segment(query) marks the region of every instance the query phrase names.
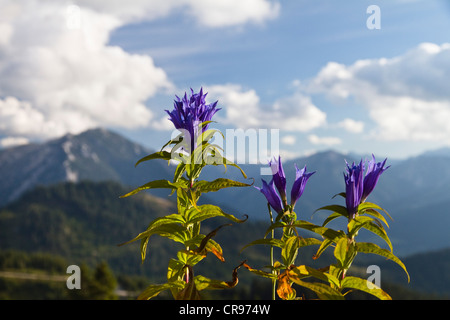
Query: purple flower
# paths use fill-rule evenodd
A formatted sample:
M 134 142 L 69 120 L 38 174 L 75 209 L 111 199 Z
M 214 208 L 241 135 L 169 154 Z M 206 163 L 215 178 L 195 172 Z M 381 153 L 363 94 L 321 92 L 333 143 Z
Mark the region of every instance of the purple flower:
M 263 186 L 262 188 L 254 187 L 256 188 L 262 192 L 265 196 L 267 200 L 270 205 L 278 214 L 282 214 L 284 211 L 282 202 L 280 197 L 275 190 L 274 182 L 273 178 L 269 183 L 269 184 L 264 180 L 262 179 Z
M 296 172 L 296 177 L 291 190 L 291 200 L 290 209 L 287 204 L 286 195 L 286 179 L 280 156 L 277 161 L 276 159 L 269 162 L 272 170 L 272 179 L 268 185 L 266 181 L 262 180 L 263 184 L 263 188 L 255 187 L 264 194 L 269 204 L 276 212 L 280 214 L 287 210 L 293 210 L 296 203 L 303 193 L 306 183 L 311 175 L 316 172 L 308 173 L 306 171 L 306 166 L 300 171 L 295 164 Z
M 272 170 L 273 178 L 273 180 L 283 202 L 283 203 L 287 203 L 286 196 L 286 179 L 281 160 L 281 158 L 279 155 L 278 162 L 275 158 L 273 164 L 272 161 L 269 161 L 269 164 Z
M 198 94 L 191 89 L 191 95 L 189 98 L 185 92 L 185 94 L 182 100 L 176 95 L 177 100 L 174 100 L 174 109 L 171 111 L 165 110 L 169 116 L 169 120 L 172 121 L 176 129 L 182 130 L 185 135 L 184 138 L 189 139 L 190 141 L 191 152 L 195 149 L 197 138 L 199 134 L 198 130 L 200 124 L 206 121 L 210 121 L 215 113 L 221 109 L 216 109 L 217 101 L 211 104 L 206 104 L 205 98 L 207 93 L 203 94 L 203 89 L 201 88 Z M 208 129 L 208 125 L 202 126 L 202 132 Z M 188 133 L 190 137 L 185 137 Z
M 346 188 L 346 205 L 348 214 L 350 219 L 354 218 L 357 212 L 358 207 L 361 202 L 362 197 L 363 193 L 364 182 L 364 165 L 361 159 L 360 165 L 356 165 L 353 163 L 351 167 L 347 162 L 347 174 L 344 173 L 344 177 Z
M 380 176 L 384 171 L 390 167 L 390 166 L 384 168 L 387 160 L 386 158 L 383 162 L 376 162 L 375 157 L 372 153 L 372 160 L 368 162 L 368 166 L 366 175 L 364 179 L 363 188 L 363 192 L 361 200 L 361 202 L 364 202 L 371 192 L 372 192 L 376 185 Z
M 296 171 L 296 177 L 291 190 L 291 204 L 292 208 L 294 207 L 296 202 L 300 198 L 304 191 L 306 184 L 307 180 L 316 172 L 307 173 L 306 170 L 306 164 L 303 169 L 299 170 L 297 166 L 298 165 L 295 165 Z

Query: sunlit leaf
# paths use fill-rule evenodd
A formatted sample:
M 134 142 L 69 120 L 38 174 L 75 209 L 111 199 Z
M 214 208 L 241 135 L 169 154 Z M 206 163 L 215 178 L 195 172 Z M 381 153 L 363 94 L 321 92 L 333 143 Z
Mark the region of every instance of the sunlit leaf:
M 143 190 L 149 189 L 162 188 L 171 189 L 175 189 L 175 190 L 179 188 L 187 187 L 186 181 L 178 181 L 174 183 L 166 180 L 154 180 L 139 187 L 123 196 L 120 196 L 120 198 L 124 198 L 135 194 Z
M 348 219 L 348 214 L 347 209 L 345 206 L 339 205 L 330 205 L 319 208 L 313 213 L 316 213 L 317 211 L 326 210 L 335 212 L 344 217 L 347 217 Z
M 281 256 L 283 260 L 283 262 L 288 268 L 292 263 L 293 265 L 296 258 L 298 253 L 299 243 L 299 237 L 297 236 L 292 236 L 285 241 L 285 245 L 283 247 L 281 251 Z
M 219 178 L 212 181 L 203 181 L 205 180 L 198 181 L 194 184 L 193 188 L 199 189 L 198 190 L 203 193 L 212 192 L 214 192 L 220 190 L 224 188 L 235 187 L 247 187 L 252 185 L 250 184 L 249 184 L 232 180 L 223 178 Z
M 156 296 L 163 291 L 171 289 L 183 289 L 186 283 L 183 281 L 175 281 L 164 284 L 150 285 L 139 295 L 137 299 L 140 300 L 148 300 Z
M 296 267 L 289 270 L 289 276 L 290 280 L 295 282 L 304 278 L 311 277 L 333 284 L 335 286 L 339 286 L 339 280 L 333 275 L 329 273 L 321 271 L 305 265 L 301 265 L 301 266 Z
M 157 159 L 170 160 L 171 158 L 171 153 L 166 151 L 159 151 L 144 157 L 136 162 L 135 166 L 145 161 L 147 161 Z
M 393 220 L 391 216 L 388 213 L 388 212 L 379 206 L 373 203 L 367 202 L 363 202 L 365 203 L 361 203 L 358 207 L 358 211 L 363 211 L 369 209 L 381 210 L 392 220 Z
M 318 282 L 310 282 L 299 280 L 297 280 L 293 281 L 297 284 L 301 286 L 309 289 L 316 293 L 319 299 L 324 300 L 343 300 L 345 299 L 342 293 L 326 284 Z
M 361 243 L 356 243 L 356 248 L 357 252 L 366 253 L 376 254 L 391 260 L 399 265 L 405 272 L 408 278 L 408 282 L 410 281 L 410 277 L 408 272 L 407 271 L 406 267 L 403 262 L 392 253 L 389 251 L 385 249 L 380 248 L 378 245 L 372 243 L 360 242 Z
M 234 222 L 239 223 L 246 221 L 247 217 L 244 219 L 239 219 L 232 215 L 227 213 L 223 212 L 221 208 L 217 206 L 206 204 L 208 205 L 202 205 L 195 208 L 188 209 L 186 212 L 186 223 L 190 224 L 203 221 L 204 220 L 215 217 L 223 217 L 228 219 Z
M 380 288 L 376 286 L 372 283 L 365 279 L 362 279 L 357 277 L 347 276 L 341 282 L 341 288 L 343 289 L 347 288 L 348 289 L 356 289 L 370 294 L 382 300 L 392 300 L 390 296 Z

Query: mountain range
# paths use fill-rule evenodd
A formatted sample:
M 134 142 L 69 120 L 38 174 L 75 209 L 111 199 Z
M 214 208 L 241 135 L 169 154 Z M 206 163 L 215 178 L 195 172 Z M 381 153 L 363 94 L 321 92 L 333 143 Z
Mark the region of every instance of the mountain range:
M 98 181 L 116 181 L 131 189 L 141 185 L 151 180 L 172 178 L 174 168 L 163 161 L 151 161 L 135 166 L 136 161 L 153 151 L 129 140 L 112 131 L 104 129 L 93 129 L 77 135 L 68 135 L 39 144 L 31 144 L 0 150 L 0 207 L 5 205 L 16 199 L 26 191 L 40 185 L 50 185 L 61 182 L 76 182 L 85 180 Z M 389 169 L 381 176 L 376 188 L 368 200 L 377 204 L 386 209 L 393 218 L 388 232 L 397 255 L 405 255 L 450 247 L 450 236 L 447 229 L 450 224 L 450 166 L 446 166 L 450 158 L 450 149 L 441 149 L 403 160 L 388 160 Z M 345 162 L 359 161 L 368 157 L 351 154 L 345 155 L 335 151 L 325 151 L 308 156 L 283 162 L 289 189 L 295 177 L 294 162 L 300 168 L 306 165 L 308 172 L 317 171 L 309 180 L 303 195 L 296 205 L 297 215 L 304 220 L 311 220 L 319 225 L 323 220 L 323 214 L 319 212 L 314 214 L 315 210 L 328 204 L 342 204 L 342 199 L 332 197 L 336 194 L 344 191 L 344 180 Z M 212 201 L 241 215 L 248 214 L 249 220 L 258 221 L 268 219 L 267 206 L 264 196 L 254 187 L 246 188 L 231 188 L 208 194 L 204 201 Z M 270 177 L 260 175 L 261 165 L 242 164 L 242 167 L 249 179 L 245 179 L 235 167 L 207 167 L 202 174 L 202 179 L 209 180 L 222 176 L 245 182 L 249 182 L 260 188 L 262 178 L 268 181 Z M 165 197 L 169 194 L 165 189 L 152 192 L 156 196 Z

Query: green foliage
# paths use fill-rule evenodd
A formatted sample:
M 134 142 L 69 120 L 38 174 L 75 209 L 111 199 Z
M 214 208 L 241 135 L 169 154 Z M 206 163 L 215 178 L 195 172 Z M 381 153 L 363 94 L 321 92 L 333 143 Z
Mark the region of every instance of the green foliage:
M 175 299 L 200 299 L 200 291 L 204 290 L 232 288 L 237 284 L 237 267 L 233 272 L 233 280 L 229 282 L 212 280 L 201 275 L 194 276 L 193 267 L 211 253 L 221 261 L 225 261 L 221 245 L 212 239 L 222 227 L 227 225 L 222 225 L 206 234 L 201 234 L 201 223 L 206 220 L 220 217 L 235 223 L 240 223 L 245 221 L 223 211 L 220 207 L 211 204 L 197 205 L 198 201 L 202 193 L 216 192 L 224 188 L 235 187 L 246 187 L 251 185 L 229 179 L 219 178 L 213 181 L 198 180 L 202 170 L 207 165 L 231 165 L 240 169 L 238 166 L 222 157 L 217 146 L 208 142 L 219 131 L 210 129 L 205 131 L 197 140 L 198 147 L 189 155 L 183 152 L 184 135 L 180 135 L 175 139 L 167 142 L 160 151 L 149 155 L 137 161 L 136 165 L 149 160 L 162 159 L 168 161 L 175 159 L 179 161 L 174 173 L 173 181 L 163 180 L 151 181 L 122 196 L 124 198 L 152 188 L 167 188 L 176 194 L 177 204 L 177 211 L 152 220 L 146 230 L 124 244 L 140 240 L 140 248 L 142 262 L 146 257 L 148 244 L 151 236 L 157 235 L 182 244 L 185 248 L 177 252 L 177 259 L 170 259 L 167 274 L 167 283 L 150 285 L 139 295 L 138 299 L 150 299 L 155 297 L 165 290 L 170 290 Z M 174 145 L 170 152 L 162 150 L 169 145 Z M 198 126 L 200 131 L 208 123 L 203 123 Z M 245 173 L 241 170 L 244 177 Z
M 259 276 L 272 279 L 273 287 L 275 293 L 275 282 L 279 282 L 276 291 L 281 299 L 288 300 L 297 299 L 297 292 L 291 286 L 295 284 L 313 291 L 319 299 L 343 300 L 349 290 L 358 290 L 369 294 L 379 299 L 390 300 L 390 296 L 380 288 L 361 278 L 347 275 L 358 253 L 370 253 L 386 258 L 394 262 L 402 268 L 406 274 L 409 282 L 410 277 L 404 263 L 392 253 L 393 249 L 392 244 L 383 225 L 389 226 L 386 220 L 380 211 L 384 212 L 388 217 L 392 219 L 386 211 L 376 204 L 368 202 L 362 202 L 358 207 L 355 217 L 350 217 L 346 207 L 339 205 L 330 205 L 319 208 L 315 211 L 325 210 L 333 212 L 324 221 L 321 227 L 306 221 L 298 220 L 296 215 L 288 206 L 283 214 L 279 215 L 275 221 L 271 217 L 271 223 L 265 234 L 265 238 L 256 240 L 245 246 L 245 248 L 255 245 L 269 245 L 271 249 L 271 256 L 270 273 L 245 265 L 249 271 Z M 320 245 L 313 259 L 318 259 L 328 247 L 334 247 L 333 254 L 336 262 L 325 268 L 315 269 L 304 265 L 296 266 L 297 253 L 302 246 Z M 357 242 L 356 237 L 361 229 L 366 229 L 381 238 L 388 246 L 390 250 L 383 249 L 373 243 Z M 338 218 L 345 218 L 347 222 L 347 230 L 335 230 L 324 226 Z M 303 238 L 298 235 L 297 227 L 319 235 L 322 240 L 314 238 Z M 281 249 L 280 256 L 281 262 L 273 260 L 273 251 L 275 246 Z M 275 229 L 282 229 L 282 235 L 280 239 L 273 238 Z M 336 196 L 345 197 L 345 193 L 341 193 Z M 311 281 L 305 281 L 306 278 L 314 279 Z M 272 217 L 269 205 L 269 215 Z M 271 238 L 266 238 L 271 233 Z M 275 294 L 271 297 L 275 300 Z

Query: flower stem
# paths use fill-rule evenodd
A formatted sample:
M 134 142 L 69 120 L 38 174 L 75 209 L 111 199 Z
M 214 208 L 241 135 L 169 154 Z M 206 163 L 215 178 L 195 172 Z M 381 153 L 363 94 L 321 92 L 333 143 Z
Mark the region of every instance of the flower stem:
M 270 247 L 270 264 L 272 268 L 272 274 L 276 274 L 276 271 L 273 269 L 274 265 L 274 248 L 272 244 Z M 272 300 L 275 300 L 276 298 L 276 279 L 272 279 Z M 272 213 L 269 202 L 268 204 L 268 208 L 271 222 L 271 225 L 273 225 L 273 217 Z M 274 229 L 272 229 L 271 234 L 272 239 L 274 239 Z

